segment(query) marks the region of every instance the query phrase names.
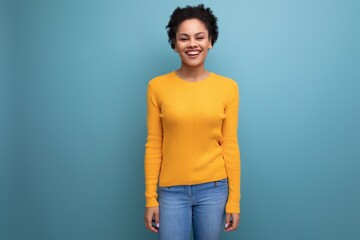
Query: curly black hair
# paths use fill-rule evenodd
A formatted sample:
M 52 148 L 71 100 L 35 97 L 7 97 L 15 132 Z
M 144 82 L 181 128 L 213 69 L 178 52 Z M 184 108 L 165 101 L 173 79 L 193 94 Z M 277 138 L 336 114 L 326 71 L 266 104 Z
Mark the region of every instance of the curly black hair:
M 173 50 L 175 47 L 176 37 L 176 33 L 180 24 L 184 21 L 190 19 L 198 19 L 204 23 L 209 33 L 209 35 L 212 45 L 214 45 L 218 37 L 218 32 L 217 17 L 215 16 L 210 8 L 205 8 L 203 3 L 196 6 L 191 6 L 187 5 L 186 7 L 182 8 L 178 7 L 175 9 L 170 17 L 169 23 L 166 27 L 168 35 L 168 40 Z

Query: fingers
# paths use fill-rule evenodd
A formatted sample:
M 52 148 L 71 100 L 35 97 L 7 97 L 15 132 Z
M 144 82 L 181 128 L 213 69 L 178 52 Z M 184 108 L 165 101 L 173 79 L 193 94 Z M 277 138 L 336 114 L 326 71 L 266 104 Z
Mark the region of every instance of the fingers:
M 152 224 L 152 220 L 154 216 L 155 220 L 155 221 L 158 225 L 159 221 L 159 212 L 158 207 L 150 207 L 145 209 L 145 214 L 144 218 L 145 224 L 146 229 L 147 229 L 153 232 L 157 233 L 158 231 Z
M 230 225 L 230 218 L 231 214 L 230 213 L 226 213 L 225 222 L 225 231 Z
M 155 211 L 154 214 L 156 227 L 159 228 L 159 211 Z
M 227 232 L 236 230 L 238 227 L 240 219 L 240 214 L 238 213 L 226 213 L 225 227 L 225 231 Z

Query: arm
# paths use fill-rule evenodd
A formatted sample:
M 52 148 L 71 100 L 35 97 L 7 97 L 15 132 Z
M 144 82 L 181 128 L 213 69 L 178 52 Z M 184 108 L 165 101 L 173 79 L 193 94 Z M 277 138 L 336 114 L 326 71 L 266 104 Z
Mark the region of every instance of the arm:
M 158 101 L 157 96 L 149 82 L 147 93 L 147 141 L 145 145 L 145 157 L 144 161 L 145 179 L 145 189 L 146 207 L 154 207 L 159 205 L 157 199 L 157 186 L 161 163 L 162 157 L 162 125 L 160 115 L 160 109 L 158 105 Z
M 240 213 L 240 190 L 241 168 L 240 152 L 238 142 L 237 135 L 238 123 L 239 101 L 239 92 L 237 83 L 235 83 L 232 88 L 229 98 L 228 103 L 225 109 L 225 117 L 222 128 L 223 141 L 221 145 L 223 150 L 223 155 L 226 169 L 228 177 L 229 187 L 229 191 L 228 200 L 226 206 L 226 213 Z
M 232 94 L 230 94 L 228 103 L 225 110 L 225 114 L 226 116 L 222 128 L 223 141 L 222 143 L 223 155 L 228 178 L 229 186 L 229 191 L 228 200 L 226 206 L 225 232 L 232 231 L 237 229 L 240 219 L 240 200 L 241 196 L 240 191 L 241 167 L 240 153 L 237 136 L 238 123 L 239 101 L 239 92 L 237 84 L 235 83 L 232 90 Z M 232 222 L 230 222 L 230 218 L 232 218 Z
M 156 228 L 152 226 L 152 219 L 155 218 L 156 225 L 159 226 L 159 210 L 157 198 L 157 186 L 161 163 L 162 157 L 162 125 L 160 115 L 160 109 L 158 105 L 158 100 L 156 95 L 149 82 L 147 93 L 147 140 L 145 146 L 144 173 L 145 171 L 145 191 L 146 205 L 144 217 L 145 224 L 146 228 L 154 232 L 159 232 Z

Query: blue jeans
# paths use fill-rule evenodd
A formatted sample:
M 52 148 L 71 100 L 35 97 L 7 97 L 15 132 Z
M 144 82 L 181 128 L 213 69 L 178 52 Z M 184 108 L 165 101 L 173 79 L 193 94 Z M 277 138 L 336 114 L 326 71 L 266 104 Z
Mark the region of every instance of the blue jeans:
M 224 229 L 225 219 L 225 206 L 227 201 L 228 191 L 228 184 L 227 179 L 195 185 L 186 185 L 167 187 L 158 187 L 160 223 L 159 233 L 159 240 L 189 240 L 191 237 L 191 229 L 193 232 L 194 240 L 219 240 L 220 236 Z

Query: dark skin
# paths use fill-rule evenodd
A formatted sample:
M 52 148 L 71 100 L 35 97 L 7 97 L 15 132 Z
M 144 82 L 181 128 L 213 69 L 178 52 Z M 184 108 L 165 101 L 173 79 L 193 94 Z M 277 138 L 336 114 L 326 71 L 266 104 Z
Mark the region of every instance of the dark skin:
M 181 60 L 181 67 L 176 72 L 177 75 L 184 80 L 189 81 L 199 81 L 207 77 L 211 73 L 205 69 L 204 64 L 207 56 L 208 50 L 212 48 L 211 39 L 204 23 L 197 19 L 190 19 L 184 21 L 180 24 L 176 35 L 175 46 L 174 50 L 178 53 Z M 146 207 L 144 217 L 145 225 L 147 229 L 158 234 L 158 230 L 152 226 L 152 219 L 155 219 L 155 224 L 160 227 L 159 218 L 159 205 L 154 207 Z M 240 221 L 240 213 L 226 212 L 225 222 L 225 226 L 224 230 L 227 232 L 233 231 L 237 229 Z M 190 56 L 186 53 L 189 51 L 197 51 L 200 53 L 195 56 Z

